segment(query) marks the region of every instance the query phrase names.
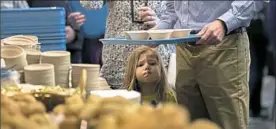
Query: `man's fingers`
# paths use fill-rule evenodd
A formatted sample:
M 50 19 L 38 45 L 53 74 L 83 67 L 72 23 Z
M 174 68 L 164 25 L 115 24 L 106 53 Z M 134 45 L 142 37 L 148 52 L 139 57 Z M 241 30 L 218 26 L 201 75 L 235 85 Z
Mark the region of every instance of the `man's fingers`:
M 156 16 L 155 12 L 151 11 L 142 11 L 144 12 L 140 12 L 139 15 L 142 19 L 143 18 L 147 16 Z
M 156 22 L 154 21 L 147 21 L 149 22 L 144 22 L 144 25 L 151 26 L 155 26 L 156 24 Z
M 209 27 L 203 27 L 203 29 L 196 35 L 200 36 L 204 35 L 206 32 L 208 28 Z
M 141 7 L 137 10 L 140 11 L 147 11 L 152 9 L 148 7 L 147 7 Z
M 80 19 L 75 22 L 78 24 L 80 24 L 85 22 L 87 20 L 85 19 Z
M 68 17 L 74 17 L 80 15 L 82 14 L 79 12 L 72 12 L 74 13 L 70 13 Z
M 155 21 L 156 19 L 156 17 L 154 16 L 147 16 L 145 17 L 141 20 L 145 22 L 150 21 Z
M 201 39 L 195 44 L 205 44 L 208 40 L 212 34 L 212 31 L 206 30 L 206 31 L 203 35 L 202 37 L 201 35 Z
M 85 19 L 85 15 L 78 15 L 74 17 L 76 20 L 83 19 Z
M 215 36 L 211 36 L 207 39 L 206 44 L 216 44 L 218 41 L 217 37 Z

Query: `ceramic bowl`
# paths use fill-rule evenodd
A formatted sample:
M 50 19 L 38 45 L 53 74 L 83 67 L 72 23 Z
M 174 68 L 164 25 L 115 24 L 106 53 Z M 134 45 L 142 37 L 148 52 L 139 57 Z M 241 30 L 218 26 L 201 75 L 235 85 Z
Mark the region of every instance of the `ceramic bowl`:
M 1 58 L 3 58 L 5 62 L 5 66 L 8 68 L 12 68 L 18 70 L 23 70 L 26 65 L 27 65 L 26 54 L 24 50 L 20 47 L 8 45 L 4 45 L 6 46 L 1 47 Z
M 6 58 L 16 58 L 21 56 L 25 53 L 23 49 L 20 47 L 8 45 L 4 46 L 1 48 L 1 57 L 5 59 Z
M 193 30 L 191 29 L 174 29 L 171 35 L 171 38 L 181 38 L 188 37 L 189 36 L 191 31 Z
M 127 36 L 128 35 L 132 40 L 145 40 L 149 39 L 149 33 L 148 35 L 147 31 L 127 31 L 125 32 Z
M 173 31 L 174 30 L 149 30 L 148 32 L 151 39 L 155 40 L 162 39 L 169 39 L 170 38 Z
M 31 49 L 35 48 L 38 44 L 38 38 L 36 36 L 26 35 L 17 35 L 13 36 L 3 39 L 3 43 L 7 45 L 12 45 L 19 46 L 25 49 Z

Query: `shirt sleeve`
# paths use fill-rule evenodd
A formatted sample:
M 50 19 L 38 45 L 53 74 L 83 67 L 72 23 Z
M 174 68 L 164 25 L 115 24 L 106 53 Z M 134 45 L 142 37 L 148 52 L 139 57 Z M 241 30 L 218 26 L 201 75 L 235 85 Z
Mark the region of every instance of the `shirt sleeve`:
M 24 0 L 21 0 L 17 1 L 1 1 L 1 9 L 5 9 L 20 8 L 29 8 L 28 3 Z
M 253 17 L 255 8 L 255 2 L 253 1 L 233 1 L 231 5 L 231 9 L 218 18 L 219 19 L 225 22 L 225 23 L 227 27 L 227 34 L 236 29 L 240 27 L 245 27 L 249 26 L 250 22 Z
M 159 29 L 172 29 L 173 27 L 173 26 L 178 18 L 175 12 L 174 5 L 174 1 L 166 1 L 165 6 L 165 12 L 163 12 L 157 21 L 157 23 L 156 28 Z

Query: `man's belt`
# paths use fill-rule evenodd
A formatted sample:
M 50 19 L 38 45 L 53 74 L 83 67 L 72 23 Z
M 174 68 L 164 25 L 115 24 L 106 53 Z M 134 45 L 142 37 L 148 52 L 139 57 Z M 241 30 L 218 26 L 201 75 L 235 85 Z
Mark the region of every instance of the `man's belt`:
M 238 28 L 225 35 L 226 36 L 230 35 L 235 34 L 246 32 L 246 28 L 245 27 L 241 27 L 239 28 Z M 192 29 L 191 34 L 196 34 L 201 30 L 193 30 Z M 188 42 L 188 44 L 193 46 L 197 46 L 196 42 Z

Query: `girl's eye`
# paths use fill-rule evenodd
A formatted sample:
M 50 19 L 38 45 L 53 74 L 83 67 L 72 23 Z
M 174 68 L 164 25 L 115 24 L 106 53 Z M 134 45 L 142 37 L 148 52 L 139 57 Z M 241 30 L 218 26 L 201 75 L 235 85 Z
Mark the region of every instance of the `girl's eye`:
M 142 67 L 144 65 L 142 64 L 138 64 L 138 67 Z
M 149 65 L 156 65 L 158 63 L 156 62 L 149 62 Z

